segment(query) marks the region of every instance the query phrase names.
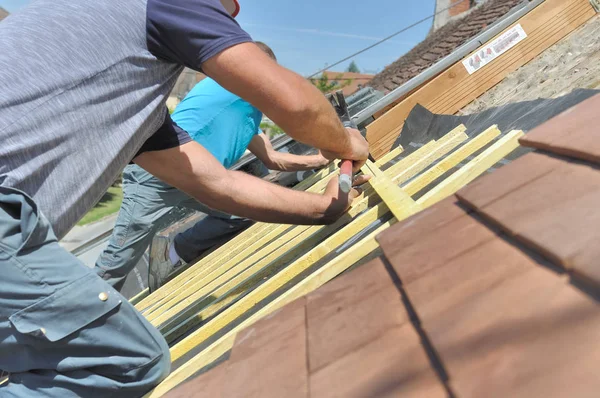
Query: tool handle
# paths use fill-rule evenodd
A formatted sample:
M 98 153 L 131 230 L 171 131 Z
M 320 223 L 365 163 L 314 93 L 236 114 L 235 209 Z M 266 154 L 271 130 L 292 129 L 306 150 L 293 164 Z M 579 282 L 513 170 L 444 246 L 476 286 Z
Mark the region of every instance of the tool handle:
M 339 188 L 340 186 L 341 191 L 345 193 L 349 193 L 352 187 L 352 170 L 353 162 L 350 160 L 342 160 L 340 167 Z

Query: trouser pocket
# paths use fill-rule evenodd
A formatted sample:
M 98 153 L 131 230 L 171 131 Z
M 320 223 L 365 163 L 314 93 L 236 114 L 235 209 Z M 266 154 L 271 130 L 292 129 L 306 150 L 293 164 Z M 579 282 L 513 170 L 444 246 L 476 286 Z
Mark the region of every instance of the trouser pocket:
M 14 188 L 4 187 L 0 186 L 0 246 L 4 252 L 4 256 L 9 255 L 15 255 L 24 250 L 34 248 L 42 244 L 57 240 L 48 221 L 42 215 L 37 205 L 32 198 L 25 193 Z

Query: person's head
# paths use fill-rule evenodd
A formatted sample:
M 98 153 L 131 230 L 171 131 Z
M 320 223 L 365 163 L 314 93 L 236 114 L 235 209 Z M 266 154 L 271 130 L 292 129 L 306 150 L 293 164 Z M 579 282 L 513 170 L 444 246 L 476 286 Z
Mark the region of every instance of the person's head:
M 259 41 L 256 41 L 255 44 L 264 52 L 270 57 L 274 60 L 277 61 L 277 59 L 274 53 L 271 48 L 264 43 Z

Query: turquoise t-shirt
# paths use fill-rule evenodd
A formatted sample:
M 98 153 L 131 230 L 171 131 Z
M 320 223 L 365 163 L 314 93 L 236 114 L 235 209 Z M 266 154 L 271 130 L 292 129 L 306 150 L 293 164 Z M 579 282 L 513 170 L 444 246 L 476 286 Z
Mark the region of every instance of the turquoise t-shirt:
M 217 82 L 209 78 L 205 78 L 196 85 L 176 108 L 171 118 L 178 126 L 187 131 L 191 138 L 201 144 L 227 168 L 235 164 L 244 153 L 253 137 L 260 132 L 259 128 L 263 113 L 249 103 L 220 86 Z

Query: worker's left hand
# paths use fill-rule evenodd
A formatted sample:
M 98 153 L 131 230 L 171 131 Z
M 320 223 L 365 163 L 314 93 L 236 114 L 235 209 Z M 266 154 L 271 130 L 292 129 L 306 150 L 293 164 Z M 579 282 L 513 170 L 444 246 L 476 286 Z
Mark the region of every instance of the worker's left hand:
M 321 151 L 319 150 L 316 156 L 317 156 L 316 165 L 315 169 L 316 168 L 321 168 L 326 166 L 330 164 L 333 160 L 334 159 L 329 159 L 324 156 L 323 155 Z
M 353 200 L 362 194 L 362 190 L 358 187 L 371 179 L 371 175 L 358 175 L 353 182 L 353 189 L 351 189 L 349 193 L 344 193 L 339 186 L 339 178 L 332 178 L 327 185 L 324 194 L 324 196 L 331 199 L 331 203 L 327 210 L 327 223 L 334 223 L 339 217 L 345 213 L 352 204 Z

